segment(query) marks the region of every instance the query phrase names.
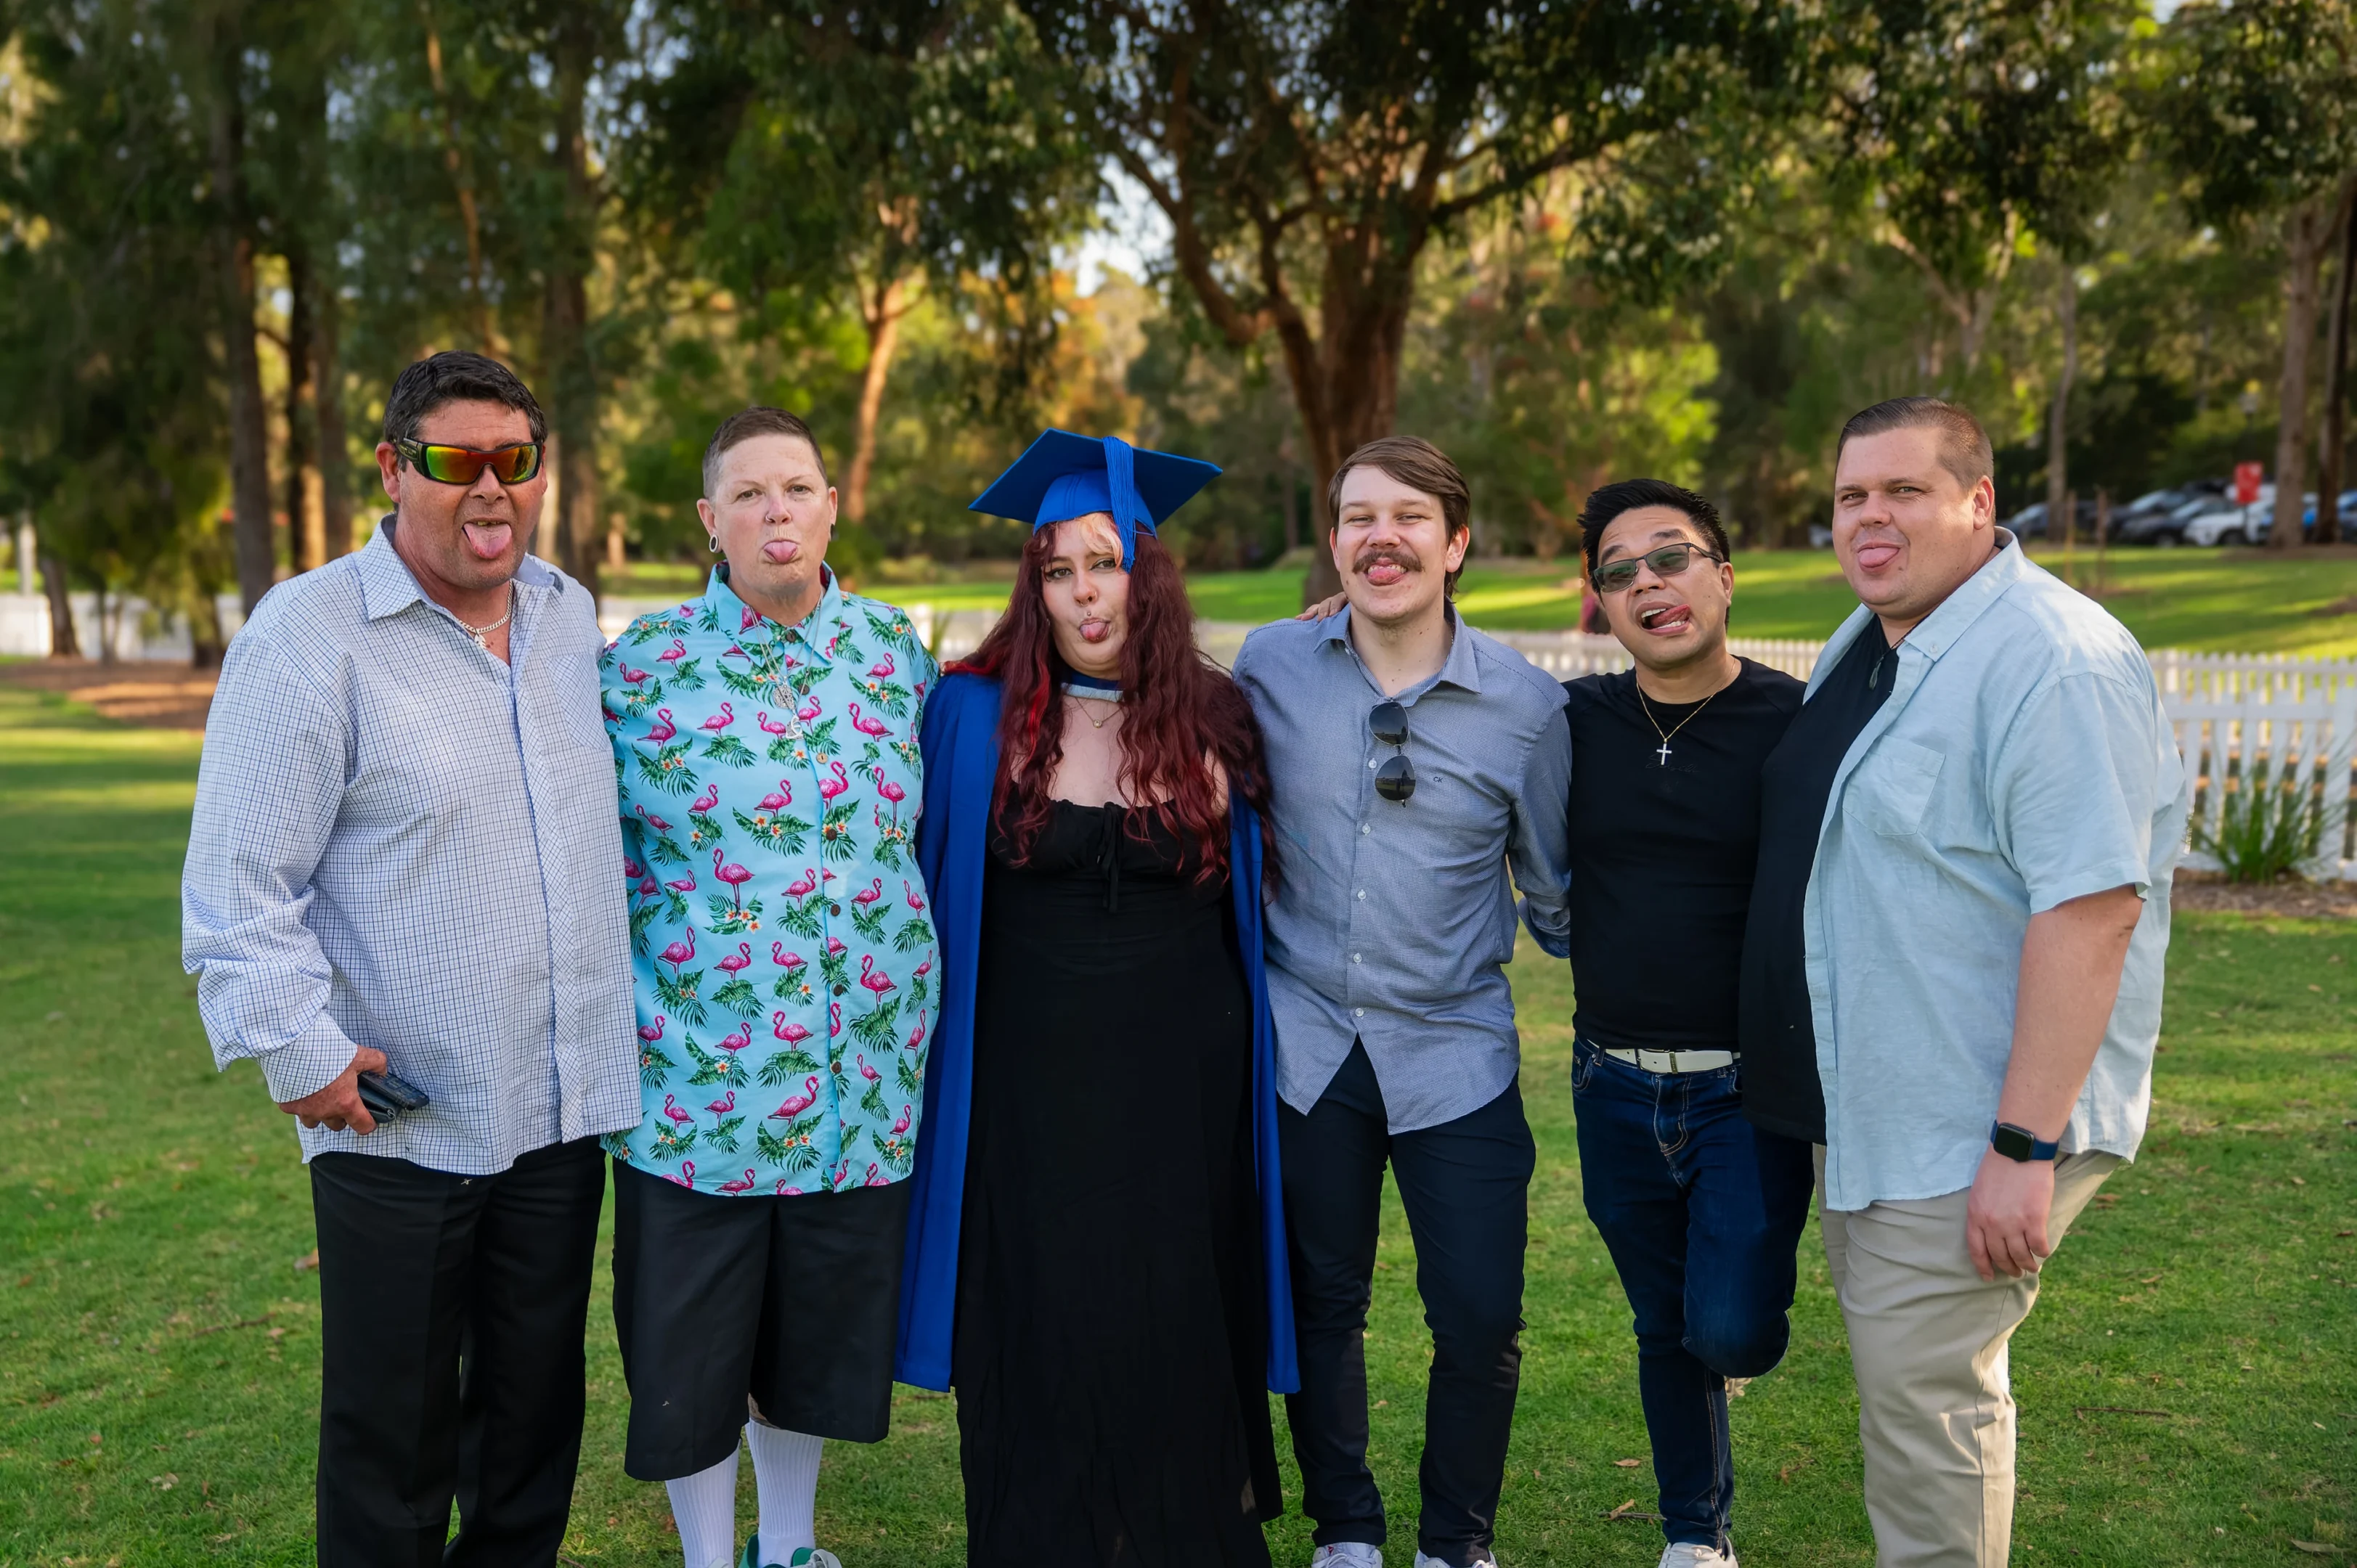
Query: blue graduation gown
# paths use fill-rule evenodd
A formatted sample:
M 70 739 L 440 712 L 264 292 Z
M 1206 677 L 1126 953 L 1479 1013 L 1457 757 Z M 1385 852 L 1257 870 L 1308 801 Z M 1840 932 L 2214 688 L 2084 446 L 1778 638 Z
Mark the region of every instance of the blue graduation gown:
M 940 1391 L 950 1387 L 960 1238 L 971 1112 L 974 1036 L 989 810 L 996 775 L 1002 687 L 998 681 L 963 673 L 944 677 L 929 698 L 923 719 L 924 803 L 916 852 L 930 896 L 942 958 L 940 1008 L 925 1072 L 924 1108 L 915 1162 L 902 1283 L 896 1377 L 902 1382 Z M 1273 1391 L 1288 1394 L 1299 1389 L 1278 1155 L 1274 1025 L 1267 997 L 1261 899 L 1262 837 L 1258 816 L 1242 799 L 1231 799 L 1231 871 L 1235 922 L 1254 1007 L 1253 1142 L 1261 1211 L 1268 1325 L 1267 1385 Z

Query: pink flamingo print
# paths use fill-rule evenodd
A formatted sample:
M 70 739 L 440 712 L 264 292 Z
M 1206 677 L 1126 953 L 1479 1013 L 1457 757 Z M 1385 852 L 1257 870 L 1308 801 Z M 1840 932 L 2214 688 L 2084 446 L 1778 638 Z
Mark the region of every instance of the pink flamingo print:
M 882 882 L 880 877 L 872 878 L 869 887 L 853 895 L 853 902 L 864 908 L 871 906 L 882 898 Z
M 889 1131 L 894 1136 L 907 1133 L 911 1123 L 912 1116 L 912 1107 L 905 1103 L 899 1116 L 891 1126 Z
M 911 885 L 904 879 L 904 897 L 907 906 L 915 912 L 921 913 L 927 908 L 926 900 L 920 896 L 915 894 Z
M 668 1018 L 660 1013 L 651 1026 L 640 1026 L 637 1030 L 638 1036 L 645 1043 L 653 1044 L 662 1037 Z
M 826 951 L 829 957 L 838 957 L 847 950 L 845 944 L 830 934 L 825 940 Z
M 671 1181 L 683 1187 L 692 1189 L 694 1186 L 694 1161 L 686 1161 L 682 1164 L 680 1175 L 667 1175 L 664 1179 Z
M 748 1169 L 741 1178 L 718 1183 L 718 1191 L 733 1195 L 740 1194 L 751 1190 L 757 1184 L 754 1171 Z
M 662 1113 L 676 1124 L 683 1126 L 693 1122 L 693 1113 L 677 1106 L 674 1095 L 666 1094 Z
M 772 1014 L 774 1037 L 790 1045 L 798 1045 L 813 1036 L 812 1032 L 798 1023 L 787 1020 L 781 1010 Z
M 890 733 L 889 726 L 871 715 L 863 717 L 859 704 L 853 703 L 847 706 L 855 730 L 872 738 L 879 738 Z
M 737 1032 L 726 1036 L 717 1042 L 719 1048 L 728 1051 L 733 1055 L 750 1046 L 749 1023 L 740 1023 Z
M 819 874 L 815 868 L 806 868 L 803 874 L 787 886 L 784 892 L 787 897 L 798 900 L 806 897 L 816 890 L 819 886 Z
M 658 708 L 648 734 L 640 738 L 641 743 L 651 743 L 660 746 L 672 740 L 676 735 L 676 728 L 672 720 L 672 712 L 667 708 Z
M 678 983 L 680 971 L 686 961 L 692 961 L 695 955 L 694 930 L 692 925 L 688 929 L 685 942 L 674 941 L 669 944 L 659 956 L 660 961 L 674 968 L 674 983 Z
M 829 764 L 833 778 L 820 781 L 819 789 L 822 798 L 830 804 L 849 789 L 844 764 L 839 760 Z
M 815 695 L 811 695 L 796 710 L 796 717 L 804 724 L 811 724 L 817 720 L 823 713 L 823 704 Z
M 867 671 L 868 676 L 880 680 L 888 678 L 895 673 L 896 668 L 892 654 L 888 650 L 881 660 Z
M 658 661 L 675 664 L 685 658 L 687 651 L 682 639 L 675 636 L 669 648 L 657 656 Z
M 771 720 L 764 710 L 757 713 L 757 724 L 763 732 L 772 736 L 783 736 L 789 733 L 789 726 L 781 722 Z
M 758 803 L 758 810 L 764 812 L 776 812 L 791 805 L 792 800 L 791 779 L 780 779 L 779 790 L 765 794 Z
M 860 1053 L 856 1059 L 858 1072 L 865 1080 L 870 1083 L 880 1082 L 880 1073 L 865 1062 L 864 1053 Z
M 636 879 L 643 875 L 645 868 L 633 859 L 626 854 L 622 862 L 626 879 Z
M 648 679 L 650 672 L 644 670 L 634 671 L 628 666 L 626 661 L 618 660 L 618 669 L 624 682 L 630 684 L 640 684 Z
M 639 896 L 651 898 L 656 897 L 662 890 L 662 885 L 651 873 L 641 877 L 635 890 Z
M 804 1190 L 797 1187 L 789 1186 L 782 1178 L 776 1183 L 775 1196 L 801 1196 Z
M 829 1040 L 838 1037 L 842 1032 L 842 1004 L 838 1002 L 828 1004 L 829 1026 Z
M 691 812 L 697 814 L 707 814 L 718 804 L 719 797 L 716 781 L 707 787 L 706 791 L 694 800 L 690 806 Z
M 874 954 L 863 953 L 859 983 L 879 1001 L 884 994 L 896 988 L 896 983 L 888 975 L 874 970 Z
M 677 893 L 684 894 L 694 891 L 698 885 L 694 873 L 690 871 L 683 874 L 682 878 L 666 881 L 663 886 Z
M 705 1112 L 717 1117 L 725 1115 L 735 1110 L 735 1095 L 732 1088 L 726 1094 L 722 1100 L 712 1102 L 705 1108 Z
M 788 1098 L 766 1119 L 789 1121 L 810 1109 L 815 1102 L 819 1079 L 814 1074 L 807 1078 L 803 1092 Z
M 913 972 L 914 978 L 922 979 L 929 975 L 933 963 L 933 955 L 929 953 L 927 957 L 917 968 Z
M 715 875 L 730 886 L 736 908 L 742 909 L 741 890 L 743 884 L 751 880 L 753 874 L 742 865 L 725 862 L 721 849 L 716 845 L 713 853 Z
M 920 1009 L 907 1042 L 907 1048 L 912 1051 L 922 1046 L 926 1036 L 926 1014 Z
M 706 718 L 699 726 L 703 730 L 716 735 L 726 731 L 735 721 L 732 704 L 724 701 L 720 705 L 720 712 Z
M 659 832 L 667 832 L 673 825 L 666 821 L 647 811 L 643 805 L 638 805 L 633 808 L 636 814 L 640 815 L 644 822 Z
M 870 1163 L 863 1186 L 872 1187 L 889 1186 L 888 1180 L 880 1175 L 878 1165 Z
M 805 968 L 807 961 L 797 953 L 783 949 L 781 941 L 772 941 L 772 963 L 791 972 Z
M 907 797 L 905 789 L 898 783 L 888 779 L 879 766 L 872 770 L 879 795 L 892 806 L 892 820 L 897 825 L 897 808 Z
M 716 961 L 716 966 L 725 971 L 733 978 L 751 964 L 749 943 L 740 942 L 735 953 L 723 956 Z
M 740 613 L 740 633 L 759 624 L 763 618 L 760 613 L 749 607 L 745 607 Z

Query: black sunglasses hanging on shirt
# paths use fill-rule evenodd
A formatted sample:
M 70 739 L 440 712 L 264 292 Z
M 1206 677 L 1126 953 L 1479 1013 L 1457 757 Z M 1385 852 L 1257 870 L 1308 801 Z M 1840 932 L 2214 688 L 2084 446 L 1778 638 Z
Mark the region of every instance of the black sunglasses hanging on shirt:
M 1404 804 L 1414 795 L 1417 780 L 1413 765 L 1403 750 L 1383 761 L 1376 772 L 1374 785 L 1378 796 L 1387 800 Z M 1408 740 L 1407 713 L 1404 705 L 1395 701 L 1385 701 L 1376 705 L 1370 713 L 1368 723 L 1372 736 L 1382 744 L 1403 748 Z

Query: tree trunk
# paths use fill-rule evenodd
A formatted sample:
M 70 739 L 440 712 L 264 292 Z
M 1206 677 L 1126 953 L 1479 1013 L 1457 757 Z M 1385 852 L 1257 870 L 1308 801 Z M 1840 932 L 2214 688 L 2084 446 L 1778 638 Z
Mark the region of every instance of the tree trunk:
M 297 240 L 286 245 L 289 303 L 286 344 L 285 510 L 288 521 L 294 568 L 298 572 L 315 569 L 327 561 L 315 411 L 317 369 L 313 338 L 313 274 L 306 248 Z
M 451 180 L 461 220 L 467 253 L 470 312 L 479 350 L 490 354 L 504 352 L 494 329 L 484 280 L 479 216 L 471 162 L 463 145 L 457 110 L 445 76 L 439 32 L 429 0 L 419 0 L 430 85 L 443 120 L 445 168 Z
M 843 517 L 852 524 L 864 524 L 867 515 L 867 493 L 872 474 L 880 407 L 896 349 L 899 325 L 912 303 L 909 277 L 893 278 L 870 297 L 863 288 L 860 297 L 869 351 L 856 411 L 854 448 L 843 491 Z
M 332 277 L 315 277 L 314 328 L 313 332 L 316 431 L 317 443 L 322 542 L 324 558 L 332 560 L 350 553 L 353 547 L 352 506 L 347 431 L 341 402 L 342 378 L 339 344 L 339 304 Z
M 42 558 L 40 568 L 44 589 L 49 610 L 52 636 L 51 658 L 76 658 L 80 651 L 70 604 L 68 582 L 62 564 L 55 555 Z
M 2279 393 L 2279 430 L 2275 478 L 2276 491 L 2273 521 L 2267 542 L 2272 548 L 2288 548 L 2300 542 L 2305 483 L 2308 476 L 2309 359 L 2316 332 L 2319 274 L 2323 255 L 2347 220 L 2352 194 L 2357 194 L 2357 176 L 2351 176 L 2336 189 L 2292 208 L 2285 216 L 2284 354 Z
M 2066 508 L 2075 510 L 2070 500 L 2067 458 L 2067 411 L 2078 366 L 2076 330 L 2077 284 L 2074 268 L 2064 261 L 2058 299 L 2058 316 L 2062 343 L 2062 356 L 2051 402 L 2049 424 L 2049 458 L 2047 474 L 2048 534 L 2050 541 L 2068 538 L 2076 517 L 2066 515 Z
M 554 478 L 553 539 L 545 546 L 566 572 L 596 596 L 603 552 L 597 468 L 598 387 L 589 346 L 587 282 L 593 260 L 594 195 L 588 172 L 585 119 L 586 91 L 596 49 L 585 18 L 570 13 L 558 25 L 555 42 L 558 122 L 555 152 L 563 177 L 564 209 L 544 286 L 544 342 L 553 402 Z
M 2338 497 L 2343 486 L 2346 443 L 2347 367 L 2352 270 L 2357 270 L 2357 203 L 2352 203 L 2341 227 L 2341 245 L 2334 290 L 2325 372 L 2324 424 L 2317 519 L 2311 538 L 2321 545 L 2339 542 Z
M 228 382 L 235 555 L 242 601 L 249 617 L 275 580 L 276 563 L 267 458 L 265 413 L 254 331 L 254 249 L 246 204 L 241 44 L 230 16 L 216 20 L 212 43 L 212 94 L 209 129 L 214 215 L 211 240 L 221 304 L 225 376 Z

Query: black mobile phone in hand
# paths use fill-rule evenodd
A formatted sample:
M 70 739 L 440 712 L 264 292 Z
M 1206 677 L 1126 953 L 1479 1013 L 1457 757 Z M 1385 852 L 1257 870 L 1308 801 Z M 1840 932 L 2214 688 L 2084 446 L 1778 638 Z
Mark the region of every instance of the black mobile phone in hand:
M 430 1097 L 422 1090 L 389 1070 L 360 1073 L 357 1079 L 358 1093 L 373 1118 L 382 1121 L 406 1112 L 423 1109 L 431 1103 Z

